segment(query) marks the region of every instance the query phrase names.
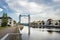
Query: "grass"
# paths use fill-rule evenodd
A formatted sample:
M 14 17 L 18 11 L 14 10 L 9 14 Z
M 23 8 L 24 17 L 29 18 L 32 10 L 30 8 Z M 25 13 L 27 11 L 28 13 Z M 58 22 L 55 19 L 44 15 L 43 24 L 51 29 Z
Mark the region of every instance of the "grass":
M 4 28 L 6 27 L 1 27 L 0 25 L 0 30 Z
M 8 28 L 8 26 L 5 27 L 1 27 L 0 25 L 0 30 L 4 28 Z

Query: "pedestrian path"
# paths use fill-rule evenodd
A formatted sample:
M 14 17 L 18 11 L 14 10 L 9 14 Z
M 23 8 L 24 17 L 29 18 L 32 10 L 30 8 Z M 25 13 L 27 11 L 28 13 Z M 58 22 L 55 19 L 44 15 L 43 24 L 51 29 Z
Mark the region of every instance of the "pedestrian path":
M 9 28 L 5 28 L 1 30 L 0 31 L 0 39 L 5 35 L 9 33 L 11 33 L 15 32 L 17 27 L 7 27 Z

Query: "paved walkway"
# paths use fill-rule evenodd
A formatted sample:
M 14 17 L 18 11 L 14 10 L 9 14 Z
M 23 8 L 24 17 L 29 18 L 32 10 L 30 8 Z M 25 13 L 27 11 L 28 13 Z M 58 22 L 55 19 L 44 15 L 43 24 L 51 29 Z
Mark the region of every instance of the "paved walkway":
M 7 27 L 9 28 L 5 28 L 1 30 L 0 31 L 0 39 L 5 35 L 8 33 L 12 33 L 16 32 L 17 27 Z

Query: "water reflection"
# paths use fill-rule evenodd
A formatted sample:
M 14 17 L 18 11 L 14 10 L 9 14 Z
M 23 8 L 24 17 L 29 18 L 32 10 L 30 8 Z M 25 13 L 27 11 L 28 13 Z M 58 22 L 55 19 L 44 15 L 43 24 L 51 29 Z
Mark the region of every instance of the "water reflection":
M 56 32 L 56 33 L 60 33 L 60 31 L 59 31 L 47 30 L 47 32 L 51 33 Z
M 36 28 L 30 28 L 31 30 L 30 29 L 31 33 L 32 34 L 28 35 L 28 27 L 24 27 L 24 28 L 21 32 L 22 36 L 22 40 L 60 40 L 60 30 L 58 31 L 55 29 L 48 29 L 44 28 L 46 29 Z
M 60 31 L 55 31 L 58 33 L 60 33 Z
M 51 30 L 47 30 L 48 33 L 51 34 L 54 32 Z
M 18 39 L 18 40 L 22 40 L 22 34 L 17 35 L 19 36 Z

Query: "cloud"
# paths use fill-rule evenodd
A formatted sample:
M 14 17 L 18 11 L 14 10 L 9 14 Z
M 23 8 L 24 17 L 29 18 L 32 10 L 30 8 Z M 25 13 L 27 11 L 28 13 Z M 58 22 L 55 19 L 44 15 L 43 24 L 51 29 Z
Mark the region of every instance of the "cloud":
M 12 0 L 8 0 L 6 1 L 8 4 L 9 8 L 13 9 L 14 10 L 16 15 L 19 16 L 19 14 L 30 14 L 31 16 L 31 20 L 42 20 L 40 19 L 44 20 L 50 18 L 55 19 L 59 19 L 60 16 L 57 15 L 60 15 L 59 12 L 60 14 L 60 4 L 55 2 L 58 2 L 60 0 L 14 0 L 16 1 Z
M 32 12 L 29 14 L 34 14 L 38 12 L 40 12 L 45 9 L 46 6 L 42 5 L 38 5 L 37 3 L 33 2 L 21 1 L 20 0 L 16 2 L 14 1 L 10 1 L 12 2 L 8 1 L 8 4 L 10 8 L 15 10 L 19 15 L 19 13 L 28 12 Z M 16 6 L 16 4 L 17 4 L 17 5 Z M 19 6 L 19 7 L 18 8 L 18 6 Z
M 0 8 L 0 12 L 4 11 L 2 10 L 4 9 Z
M 60 2 L 60 0 L 54 0 L 52 1 L 59 2 Z

